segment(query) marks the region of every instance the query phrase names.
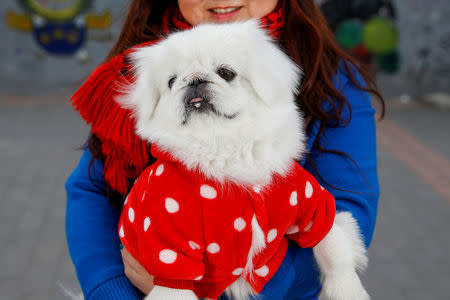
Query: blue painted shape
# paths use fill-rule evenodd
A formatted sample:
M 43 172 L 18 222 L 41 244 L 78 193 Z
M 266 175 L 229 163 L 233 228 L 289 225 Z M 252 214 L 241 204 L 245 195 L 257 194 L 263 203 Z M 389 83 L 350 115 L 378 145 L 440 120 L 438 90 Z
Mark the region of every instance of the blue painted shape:
M 49 21 L 47 20 L 43 26 L 38 28 L 36 27 L 33 28 L 33 36 L 37 43 L 50 54 L 66 56 L 72 55 L 82 48 L 85 42 L 87 34 L 87 30 L 86 27 L 82 27 L 76 26 L 72 20 L 66 23 L 61 23 Z

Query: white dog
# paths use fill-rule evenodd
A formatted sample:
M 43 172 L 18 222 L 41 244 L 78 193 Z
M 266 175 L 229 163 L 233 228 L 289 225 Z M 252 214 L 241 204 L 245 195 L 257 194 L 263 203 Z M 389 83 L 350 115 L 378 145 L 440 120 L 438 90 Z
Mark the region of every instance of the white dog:
M 142 138 L 168 152 L 188 170 L 198 172 L 210 180 L 223 184 L 232 183 L 241 187 L 252 187 L 256 191 L 271 186 L 275 177 L 282 178 L 289 176 L 294 161 L 302 157 L 306 150 L 303 119 L 296 106 L 295 100 L 301 73 L 297 66 L 272 42 L 270 37 L 253 21 L 219 25 L 205 24 L 188 31 L 175 33 L 154 46 L 141 48 L 133 53 L 136 80 L 119 102 L 134 112 L 137 132 Z M 362 286 L 356 271 L 366 266 L 367 260 L 364 247 L 357 224 L 349 212 L 336 214 L 334 223 L 326 236 L 314 246 L 313 251 L 322 275 L 321 299 L 352 300 L 370 299 Z M 273 237 L 260 226 L 260 220 L 254 216 L 251 221 L 251 245 L 246 258 L 245 271 L 225 290 L 236 299 L 246 299 L 255 292 L 251 285 L 253 273 L 266 275 L 263 269 L 254 270 L 252 262 L 254 256 L 264 251 Z M 146 299 L 155 300 L 177 299 L 188 300 L 198 298 L 192 290 L 164 286 L 157 284 Z M 127 214 L 125 209 L 121 219 L 129 218 L 131 222 L 137 223 L 137 212 L 129 210 Z M 173 252 L 161 252 L 159 258 L 172 263 L 176 258 Z M 167 202 L 166 198 L 166 209 L 171 213 L 180 209 L 177 202 Z M 151 226 L 159 226 L 147 218 L 143 222 L 145 231 Z M 156 167 L 147 173 L 149 183 L 154 170 L 161 173 Z M 250 223 L 241 221 L 235 229 L 240 229 Z M 120 234 L 123 241 L 127 233 L 121 226 Z M 191 248 L 201 249 L 199 245 L 190 242 Z

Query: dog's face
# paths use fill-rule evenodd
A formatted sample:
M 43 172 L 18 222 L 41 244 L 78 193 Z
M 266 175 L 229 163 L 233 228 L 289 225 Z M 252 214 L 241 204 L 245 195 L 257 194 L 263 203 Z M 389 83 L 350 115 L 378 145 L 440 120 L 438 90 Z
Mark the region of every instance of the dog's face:
M 177 75 L 173 75 L 168 82 L 169 89 L 177 89 L 172 98 L 178 98 L 177 102 L 181 107 L 180 111 L 183 113 L 181 124 L 187 126 L 188 121 L 192 118 L 202 118 L 202 114 L 209 115 L 214 118 L 223 118 L 232 119 L 237 117 L 239 108 L 236 102 L 232 105 L 233 100 L 227 102 L 224 101 L 227 94 L 234 96 L 242 86 L 231 82 L 237 79 L 237 74 L 233 67 L 226 65 L 218 65 L 215 70 L 210 70 L 216 66 L 211 65 L 207 69 L 199 64 L 195 69 L 200 70 L 186 75 L 182 73 L 180 83 L 174 86 L 177 79 Z M 236 112 L 232 112 L 233 106 Z
M 291 102 L 299 81 L 299 70 L 268 38 L 266 34 L 259 28 L 254 20 L 243 23 L 217 25 L 207 24 L 189 31 L 172 34 L 169 38 L 154 46 L 139 49 L 134 55 L 137 78 L 136 83 L 125 101 L 134 105 L 138 123 L 138 132 L 151 140 L 158 123 L 162 123 L 166 130 L 176 126 L 178 132 L 185 130 L 206 130 L 205 126 L 222 127 L 232 124 L 242 125 L 242 119 L 247 119 L 250 114 L 266 109 Z
M 133 55 L 136 79 L 128 94 L 120 102 L 132 107 L 135 113 L 137 131 L 144 139 L 175 152 L 174 148 L 207 147 L 213 149 L 232 144 L 242 145 L 252 140 L 264 140 L 269 136 L 284 135 L 286 131 L 294 130 L 301 131 L 299 123 L 301 119 L 296 108 L 294 97 L 298 87 L 300 72 L 298 68 L 270 39 L 254 20 L 241 23 L 216 25 L 210 24 L 202 25 L 188 31 L 176 33 L 154 46 L 139 49 Z M 303 139 L 297 135 L 294 139 Z
M 179 130 L 191 130 L 198 126 L 202 127 L 209 123 L 223 123 L 236 118 L 255 97 L 251 93 L 251 88 L 242 75 L 240 67 L 231 59 L 194 55 L 190 55 L 180 48 L 167 50 L 164 56 L 168 60 L 161 59 L 162 67 L 167 66 L 160 81 L 156 83 L 155 91 L 157 94 L 152 119 L 162 121 L 168 117 Z

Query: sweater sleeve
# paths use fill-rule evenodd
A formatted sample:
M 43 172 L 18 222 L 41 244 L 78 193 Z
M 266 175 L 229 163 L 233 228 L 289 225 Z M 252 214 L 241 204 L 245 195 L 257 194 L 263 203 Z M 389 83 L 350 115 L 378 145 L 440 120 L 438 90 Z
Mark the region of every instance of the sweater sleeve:
M 142 295 L 125 276 L 124 269 L 119 247 L 120 243 L 117 233 L 117 227 L 119 215 L 109 203 L 104 193 L 103 165 L 96 159 L 89 175 L 89 165 L 92 155 L 86 148 L 77 167 L 67 180 L 65 185 L 67 194 L 66 217 L 66 236 L 69 250 L 84 296 L 86 300 L 109 299 L 141 299 Z
M 329 232 L 333 224 L 336 210 L 334 198 L 327 190 L 320 186 L 316 179 L 308 172 L 299 166 L 297 166 L 298 174 L 300 175 L 296 181 L 297 190 L 295 195 L 291 195 L 291 201 L 295 200 L 296 205 L 298 201 L 298 214 L 295 222 L 286 232 L 289 238 L 295 240 L 301 248 L 306 248 L 313 247 L 323 239 L 325 235 Z M 299 198 L 297 202 L 297 197 Z
M 329 191 L 335 198 L 337 211 L 350 211 L 358 223 L 367 248 L 370 244 L 374 230 L 377 213 L 379 189 L 377 169 L 376 132 L 374 112 L 369 94 L 357 88 L 342 72 L 336 81 L 336 85 L 350 103 L 351 108 L 351 120 L 349 124 L 333 128 L 327 128 L 320 142 L 324 149 L 345 153 L 349 157 L 338 154 L 320 152 L 312 149 L 311 156 L 316 167 L 306 162 L 305 168 L 318 179 L 319 183 Z M 346 107 L 343 114 L 344 119 L 349 118 L 350 112 Z M 357 79 L 364 87 L 364 81 L 360 75 L 356 73 Z M 318 130 L 316 125 L 313 130 Z M 315 132 L 311 135 L 315 136 Z M 321 180 L 320 177 L 326 181 Z

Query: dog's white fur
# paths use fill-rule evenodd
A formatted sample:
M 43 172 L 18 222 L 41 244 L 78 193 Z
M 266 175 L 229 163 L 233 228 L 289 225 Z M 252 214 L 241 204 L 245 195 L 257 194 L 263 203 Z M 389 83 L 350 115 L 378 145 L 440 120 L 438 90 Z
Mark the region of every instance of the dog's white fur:
M 182 160 L 189 170 L 199 168 L 206 175 L 221 181 L 228 180 L 247 185 L 265 185 L 269 183 L 274 173 L 286 174 L 293 158 L 298 158 L 305 152 L 303 123 L 292 97 L 297 89 L 300 71 L 275 45 L 269 42 L 269 37 L 252 22 L 238 24 L 216 25 L 208 24 L 197 27 L 192 30 L 172 34 L 169 38 L 154 46 L 140 49 L 134 55 L 137 77 L 136 82 L 130 93 L 118 101 L 133 108 L 136 113 L 138 134 L 145 139 L 157 144 Z M 238 114 L 235 122 L 210 114 L 200 114 L 190 118 L 185 126 L 181 126 L 183 119 L 184 107 L 182 98 L 189 82 L 194 77 L 202 77 L 212 82 L 210 86 L 215 96 L 211 101 L 219 112 L 229 115 Z M 219 65 L 227 65 L 234 69 L 238 75 L 232 82 L 227 83 L 215 73 Z M 168 86 L 168 79 L 176 74 L 177 78 L 171 90 Z
M 295 103 L 301 71 L 271 40 L 255 21 L 219 25 L 205 24 L 188 31 L 175 33 L 156 45 L 139 49 L 133 55 L 135 67 L 136 81 L 118 102 L 134 111 L 137 131 L 141 137 L 169 152 L 183 162 L 188 169 L 198 169 L 206 175 L 221 182 L 230 181 L 246 186 L 256 185 L 263 186 L 268 185 L 275 174 L 286 175 L 293 160 L 300 158 L 306 152 L 303 119 Z M 349 212 L 336 215 L 335 223 L 330 232 L 313 250 L 321 271 L 323 284 L 321 299 L 364 300 L 369 298 L 356 273 L 356 269 L 365 267 L 367 260 L 357 224 Z M 208 80 L 208 90 L 211 95 L 210 101 L 217 113 L 207 112 L 186 114 L 185 97 L 187 89 L 194 79 Z M 243 276 L 253 272 L 252 257 L 265 247 L 265 236 L 254 217 L 252 223 L 253 236 L 251 249 Z M 175 290 L 156 286 L 146 299 L 153 300 L 177 299 L 184 300 L 197 299 L 191 291 Z M 254 293 L 249 284 L 241 277 L 225 291 L 236 299 L 248 299 L 249 295 Z M 226 66 L 234 70 L 237 76 L 228 83 L 217 74 L 219 66 Z M 172 76 L 177 76 L 170 89 L 168 82 Z

